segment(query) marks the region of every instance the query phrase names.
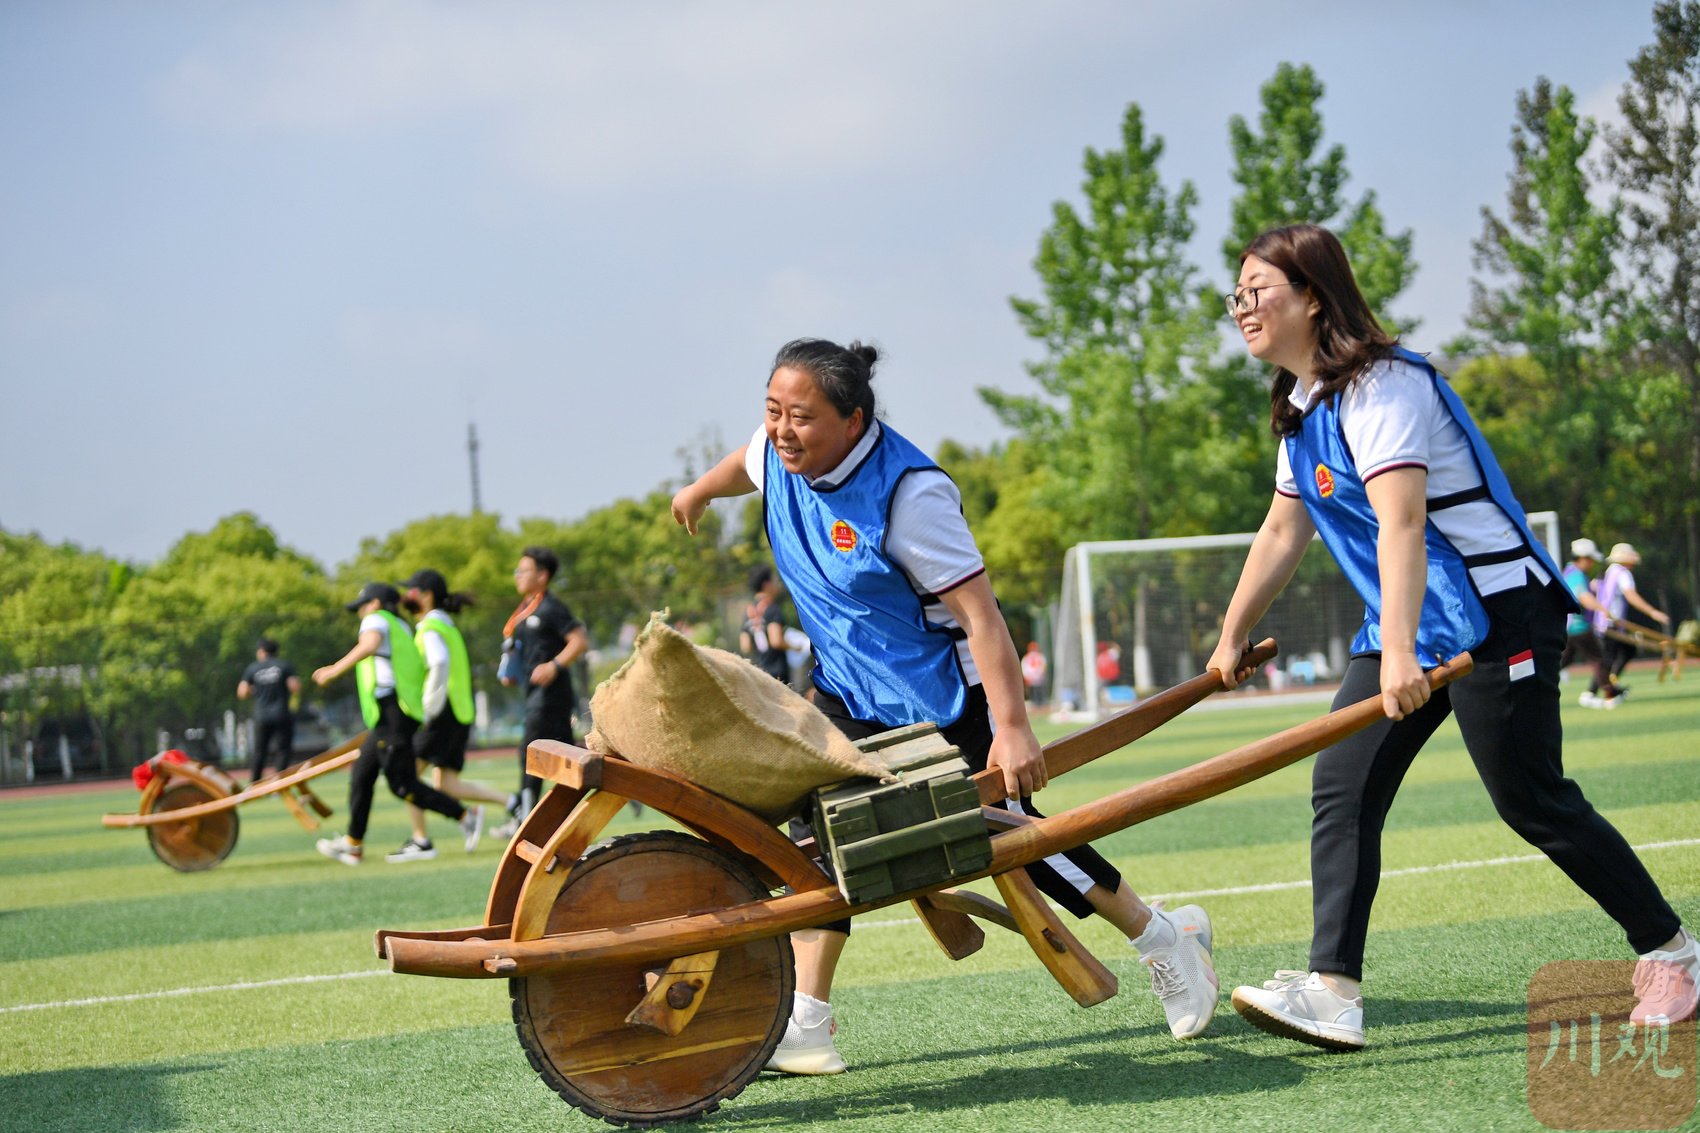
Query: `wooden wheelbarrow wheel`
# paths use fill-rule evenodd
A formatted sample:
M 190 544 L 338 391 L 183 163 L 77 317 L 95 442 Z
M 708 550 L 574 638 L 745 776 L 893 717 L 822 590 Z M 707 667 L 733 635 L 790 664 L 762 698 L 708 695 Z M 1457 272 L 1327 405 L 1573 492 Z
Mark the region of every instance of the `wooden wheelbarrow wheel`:
M 149 845 L 156 857 L 167 866 L 182 872 L 197 872 L 214 868 L 229 856 L 236 844 L 239 831 L 239 820 L 234 808 L 178 822 L 163 823 L 146 827 Z M 214 801 L 220 797 L 194 782 L 183 780 L 168 785 L 159 795 L 149 813 L 181 809 Z
M 520 1042 L 541 1078 L 574 1107 L 614 1124 L 642 1127 L 701 1117 L 741 1091 L 762 1069 L 782 1037 L 791 1011 L 794 985 L 793 956 L 788 936 L 780 935 L 720 951 L 691 1020 L 675 1035 L 627 1021 L 655 978 L 656 964 L 626 963 L 510 980 L 513 1015 Z M 575 864 L 549 915 L 548 934 L 616 926 L 731 907 L 770 896 L 768 890 L 732 855 L 706 842 L 671 831 L 622 836 L 591 849 Z

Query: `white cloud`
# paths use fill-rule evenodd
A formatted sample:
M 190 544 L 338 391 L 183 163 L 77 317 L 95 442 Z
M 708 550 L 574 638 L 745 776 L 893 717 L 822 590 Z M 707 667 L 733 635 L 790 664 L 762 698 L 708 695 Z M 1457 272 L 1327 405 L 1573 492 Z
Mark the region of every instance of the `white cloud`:
M 1623 90 L 1624 80 L 1618 80 L 1598 87 L 1578 96 L 1576 109 L 1580 116 L 1591 118 L 1602 127 L 1621 128 L 1626 122 L 1617 102 Z

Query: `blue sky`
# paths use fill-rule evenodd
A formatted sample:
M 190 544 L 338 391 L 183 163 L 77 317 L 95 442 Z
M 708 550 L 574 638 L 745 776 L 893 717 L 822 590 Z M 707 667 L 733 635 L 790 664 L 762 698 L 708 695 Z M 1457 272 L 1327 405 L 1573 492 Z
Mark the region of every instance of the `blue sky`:
M 0 525 L 145 561 L 232 510 L 254 510 L 288 543 L 332 565 L 408 519 L 470 507 L 465 430 L 477 422 L 485 509 L 566 519 L 680 477 L 682 449 L 740 444 L 758 422 L 766 364 L 779 344 L 800 334 L 873 339 L 887 353 L 876 386 L 889 420 L 925 447 L 945 437 L 982 445 L 1003 435 L 974 388 L 1027 389 L 1032 346 L 1016 326 L 1007 298 L 1038 294 L 1030 262 L 1056 199 L 1076 200 L 1083 147 L 1114 145 L 1129 101 L 1167 143 L 1163 179 L 1199 188 L 1194 262 L 1227 285 L 1219 250 L 1230 201 L 1227 118 L 1257 115 L 1257 91 L 1281 62 L 1310 63 L 1324 80 L 1327 141 L 1347 147 L 1351 197 L 1373 188 L 1392 227 L 1414 229 L 1420 273 L 1395 310 L 1424 320 L 1414 346 L 1432 348 L 1462 328 L 1482 206 L 1503 210 L 1515 93 L 1542 75 L 1573 88 L 1587 113 L 1611 114 L 1631 56 L 1650 36 L 1650 3 L 1421 0 L 1061 3 L 427 3 L 410 0 L 108 3 L 8 0 L 0 17 Z

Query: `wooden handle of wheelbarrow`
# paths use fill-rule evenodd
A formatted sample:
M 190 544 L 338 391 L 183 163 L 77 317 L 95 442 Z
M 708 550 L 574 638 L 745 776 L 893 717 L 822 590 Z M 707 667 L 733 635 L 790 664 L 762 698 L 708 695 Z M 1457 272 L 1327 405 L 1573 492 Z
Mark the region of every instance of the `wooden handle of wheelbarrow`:
M 744 943 L 823 924 L 919 894 L 899 893 L 884 901 L 851 906 L 833 885 L 735 906 L 642 923 L 568 932 L 535 940 L 501 939 L 508 925 L 423 934 L 380 933 L 380 943 L 395 973 L 461 978 L 527 976 L 604 965 L 661 962 L 709 949 L 726 950 Z M 1379 694 L 1324 717 L 1193 766 L 1129 788 L 1101 800 L 1043 819 L 1031 820 L 993 836 L 993 860 L 985 869 L 962 881 L 1002 873 L 1227 790 L 1292 763 L 1382 718 Z M 1428 675 L 1434 690 L 1470 672 L 1470 658 L 1463 654 Z
M 1165 690 L 1100 722 L 1052 742 L 1043 748 L 1048 775 L 1051 779 L 1131 744 L 1223 688 L 1222 674 L 1212 669 L 1181 684 Z M 973 776 L 982 804 L 992 804 L 1007 797 L 1001 769 L 989 768 Z M 1248 648 L 1240 659 L 1239 669 L 1260 667 L 1278 654 L 1276 642 L 1270 638 Z
M 1317 752 L 1385 717 L 1380 693 L 1296 727 L 1059 814 L 1022 825 L 993 837 L 994 859 L 988 871 L 995 874 L 1089 842 L 1260 778 Z M 1436 691 L 1473 670 L 1473 660 L 1466 652 L 1427 673 L 1431 690 Z
M 297 765 L 294 771 L 265 780 L 239 793 L 205 803 L 173 810 L 138 814 L 107 814 L 102 817 L 102 826 L 118 828 L 159 825 L 187 821 L 234 808 L 252 800 L 275 793 L 338 769 L 355 761 L 367 733 L 363 732 Z

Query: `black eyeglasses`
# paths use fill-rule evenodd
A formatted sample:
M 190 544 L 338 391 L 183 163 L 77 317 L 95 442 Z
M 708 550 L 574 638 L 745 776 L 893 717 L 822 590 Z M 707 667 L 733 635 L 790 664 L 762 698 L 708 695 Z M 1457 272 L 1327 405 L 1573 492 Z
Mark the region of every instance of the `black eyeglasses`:
M 1287 286 L 1304 286 L 1299 281 L 1288 281 L 1290 282 L 1243 288 L 1223 297 L 1227 313 L 1231 317 L 1241 312 L 1250 313 L 1257 309 L 1259 301 L 1259 292 L 1276 287 Z

